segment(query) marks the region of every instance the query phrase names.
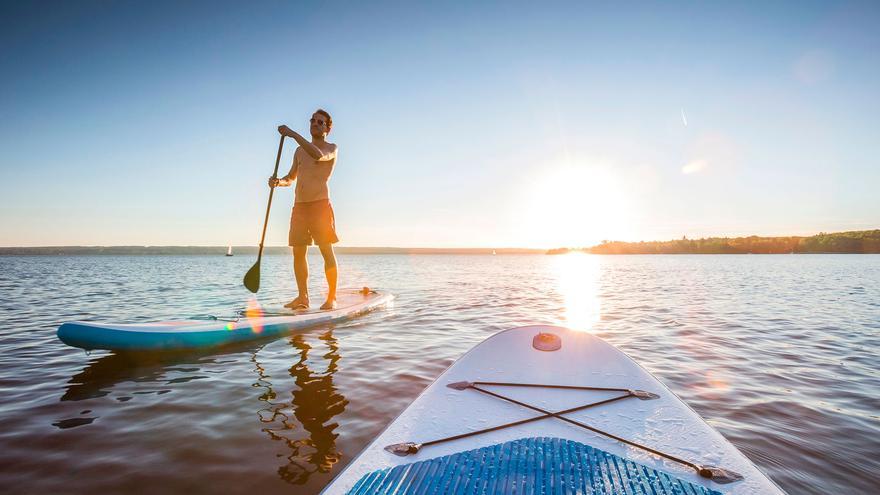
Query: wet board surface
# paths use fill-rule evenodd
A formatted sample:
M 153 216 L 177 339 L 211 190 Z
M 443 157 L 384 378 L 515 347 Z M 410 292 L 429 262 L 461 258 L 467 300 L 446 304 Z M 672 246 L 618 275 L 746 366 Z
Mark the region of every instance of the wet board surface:
M 728 494 L 778 494 L 783 492 L 728 441 L 646 370 L 617 348 L 588 333 L 552 326 L 531 326 L 502 331 L 474 347 L 451 366 L 408 407 L 324 489 L 327 494 L 479 493 Z M 563 416 L 702 466 L 716 466 L 742 475 L 742 480 L 724 483 L 701 477 L 695 469 L 564 421 L 550 417 L 465 438 L 428 445 L 432 441 L 540 416 L 539 412 L 471 388 L 455 389 L 448 384 L 482 382 L 600 387 L 641 390 L 657 396 L 646 400 L 630 396 Z M 627 392 L 489 385 L 480 383 L 476 386 L 552 413 L 620 396 Z M 559 336 L 559 350 L 538 350 L 532 345 L 539 332 Z M 422 445 L 416 452 L 400 457 L 385 447 L 409 442 Z
M 280 306 L 263 308 L 260 312 L 252 311 L 235 320 L 183 320 L 130 324 L 120 323 L 70 322 L 62 324 L 57 331 L 58 338 L 67 345 L 89 350 L 102 349 L 125 351 L 168 350 L 182 350 L 214 347 L 281 335 L 323 324 L 342 322 L 385 306 L 394 299 L 390 294 L 376 291 L 365 293 L 355 290 L 339 291 L 336 310 L 318 310 L 319 303 L 308 310 L 293 311 Z

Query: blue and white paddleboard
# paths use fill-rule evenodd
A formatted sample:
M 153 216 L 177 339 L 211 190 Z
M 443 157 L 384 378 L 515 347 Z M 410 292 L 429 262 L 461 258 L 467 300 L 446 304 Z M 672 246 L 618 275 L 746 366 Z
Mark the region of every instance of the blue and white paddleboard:
M 267 308 L 247 312 L 239 318 L 224 320 L 183 320 L 136 324 L 124 324 L 81 322 L 62 323 L 57 332 L 58 337 L 64 344 L 89 350 L 102 349 L 125 351 L 185 350 L 219 346 L 282 335 L 297 330 L 324 324 L 341 322 L 386 305 L 393 299 L 392 295 L 370 290 L 339 291 L 336 309 L 323 311 L 316 309 L 294 311 L 281 308 Z
M 521 494 L 704 494 L 777 494 L 784 493 L 745 456 L 653 376 L 618 349 L 591 334 L 555 326 L 531 326 L 502 331 L 476 346 L 453 364 L 408 407 L 325 488 L 325 494 Z

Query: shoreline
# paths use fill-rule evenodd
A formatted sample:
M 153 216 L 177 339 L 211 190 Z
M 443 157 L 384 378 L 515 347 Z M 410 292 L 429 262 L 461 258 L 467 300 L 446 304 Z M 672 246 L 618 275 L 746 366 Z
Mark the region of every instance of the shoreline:
M 572 253 L 605 254 L 609 255 L 654 254 L 880 254 L 880 229 L 872 230 L 825 233 L 809 236 L 763 237 L 759 236 L 737 237 L 716 237 L 689 239 L 685 236 L 678 240 L 626 242 L 622 241 L 605 241 L 592 247 L 559 247 L 550 249 L 481 247 L 471 248 L 402 247 L 381 246 L 375 247 L 336 246 L 335 251 L 340 254 L 463 254 L 467 255 L 524 254 L 540 254 L 555 255 Z M 240 255 L 256 255 L 259 246 L 174 246 L 124 245 L 120 246 L 44 246 L 0 247 L 0 256 L 5 255 L 226 255 L 228 249 Z M 264 246 L 264 254 L 288 254 L 291 249 L 287 246 Z

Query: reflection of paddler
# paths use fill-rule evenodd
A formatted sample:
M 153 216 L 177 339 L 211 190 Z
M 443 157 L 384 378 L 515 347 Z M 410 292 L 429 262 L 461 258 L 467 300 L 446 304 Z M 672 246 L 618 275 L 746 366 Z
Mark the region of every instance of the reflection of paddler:
M 301 360 L 289 369 L 299 388 L 293 392 L 294 415 L 310 434 L 310 438 L 302 441 L 299 445 L 306 445 L 315 450 L 307 456 L 310 464 L 314 465 L 319 472 L 329 472 L 334 464 L 339 461 L 340 456 L 335 447 L 335 440 L 338 435 L 333 431 L 338 427 L 338 423 L 329 421 L 344 410 L 349 401 L 333 386 L 333 374 L 338 368 L 339 357 L 337 342 L 330 331 L 319 337 L 328 346 L 329 352 L 322 357 L 328 360 L 324 373 L 313 372 L 307 365 L 309 346 L 299 336 L 291 340 L 301 351 Z
M 323 372 L 314 371 L 309 365 L 309 352 L 312 348 L 301 334 L 291 337 L 290 342 L 300 352 L 299 360 L 288 369 L 290 376 L 294 378 L 296 387 L 292 392 L 293 413 L 303 429 L 309 433 L 308 437 L 299 439 L 287 434 L 299 428 L 283 411 L 287 409 L 287 404 L 273 402 L 277 397 L 264 368 L 254 360 L 261 378 L 257 385 L 268 390 L 259 398 L 271 406 L 260 411 L 261 421 L 280 425 L 263 429 L 274 440 L 283 440 L 291 450 L 288 464 L 279 468 L 279 476 L 288 483 L 300 485 L 305 484 L 314 472 L 327 473 L 339 461 L 340 455 L 336 450 L 335 441 L 338 435 L 334 431 L 339 425 L 335 422 L 330 422 L 332 418 L 343 412 L 348 402 L 335 388 L 332 375 L 337 370 L 340 357 L 337 342 L 330 330 L 318 338 L 328 346 L 328 352 L 318 357 L 327 360 Z

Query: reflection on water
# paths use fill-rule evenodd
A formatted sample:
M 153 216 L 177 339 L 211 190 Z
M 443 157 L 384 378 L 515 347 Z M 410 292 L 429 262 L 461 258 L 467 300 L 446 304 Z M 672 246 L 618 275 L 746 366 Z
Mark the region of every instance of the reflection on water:
M 599 297 L 600 257 L 576 252 L 564 255 L 554 256 L 553 271 L 557 279 L 557 286 L 564 299 L 566 326 L 577 330 L 590 331 L 601 319 L 601 302 Z
M 224 357 L 244 353 L 257 353 L 262 347 L 263 343 L 241 343 L 205 351 L 168 351 L 121 353 L 114 352 L 92 359 L 87 366 L 70 378 L 60 401 L 79 401 L 108 396 L 114 387 L 123 382 L 132 382 L 144 385 L 151 390 L 138 390 L 132 393 L 137 395 L 150 394 L 162 395 L 171 391 L 174 385 L 208 378 L 206 369 L 214 365 L 222 366 Z M 123 393 L 115 398 L 117 402 L 126 402 L 132 398 L 127 394 Z M 152 385 L 159 385 L 154 390 Z
M 116 384 L 125 381 L 156 382 L 166 371 L 174 371 L 165 366 L 174 362 L 173 356 L 152 355 L 144 354 L 139 355 L 131 354 L 109 354 L 93 360 L 81 371 L 71 377 L 64 393 L 60 399 L 62 401 L 78 401 L 107 396 Z M 121 402 L 128 401 L 130 397 L 116 397 Z M 164 393 L 169 389 L 159 389 L 156 393 Z
M 92 359 L 88 365 L 69 379 L 60 402 L 81 401 L 92 402 L 96 399 L 115 399 L 115 403 L 124 403 L 144 394 L 158 396 L 173 392 L 178 385 L 206 378 L 213 366 L 224 367 L 224 356 L 230 361 L 247 354 L 259 378 L 252 386 L 263 390 L 258 399 L 262 406 L 257 412 L 264 433 L 272 440 L 282 442 L 287 447 L 281 455 L 287 462 L 276 470 L 279 477 L 289 484 L 304 485 L 313 473 L 329 473 L 342 457 L 336 446 L 338 423 L 332 419 L 344 411 L 349 402 L 335 387 L 332 379 L 340 361 L 339 346 L 331 328 L 324 328 L 318 334 L 293 335 L 286 341 L 295 354 L 285 359 L 286 374 L 293 378 L 293 386 L 288 395 L 280 397 L 275 389 L 288 386 L 279 377 L 273 378 L 259 358 L 263 345 L 235 346 L 210 353 L 112 353 Z M 53 420 L 52 425 L 61 430 L 87 426 L 100 418 L 100 410 L 85 409 L 77 415 Z M 279 364 L 276 358 L 272 364 Z
M 331 420 L 344 411 L 349 402 L 332 383 L 340 358 L 338 343 L 331 327 L 316 335 L 294 335 L 287 340 L 297 357 L 286 371 L 294 382 L 289 397 L 278 397 L 272 382 L 273 378 L 258 358 L 263 346 L 234 346 L 208 355 L 197 353 L 113 353 L 92 359 L 87 366 L 70 378 L 60 401 L 88 401 L 110 396 L 116 386 L 124 383 L 139 384 L 136 391 L 128 392 L 124 386 L 114 394 L 115 402 L 127 402 L 139 395 L 149 394 L 162 395 L 172 392 L 176 385 L 206 378 L 206 369 L 216 365 L 222 366 L 223 355 L 247 354 L 259 378 L 252 386 L 263 390 L 258 399 L 264 405 L 257 412 L 263 431 L 273 440 L 283 442 L 287 448 L 283 455 L 287 462 L 278 468 L 278 476 L 289 484 L 304 485 L 314 473 L 329 473 L 341 458 L 336 446 L 338 423 Z M 98 410 L 85 409 L 78 415 L 53 421 L 52 425 L 60 429 L 67 429 L 90 425 L 101 416 Z
M 310 357 L 310 353 L 319 352 L 306 342 L 306 336 L 296 335 L 290 338 L 289 343 L 299 352 L 299 359 L 288 370 L 297 387 L 292 391 L 290 402 L 278 398 L 266 369 L 259 362 L 255 353 L 252 360 L 259 377 L 254 386 L 265 389 L 258 399 L 266 404 L 258 413 L 260 421 L 266 425 L 262 430 L 273 440 L 285 442 L 290 452 L 286 456 L 287 464 L 278 468 L 278 474 L 286 482 L 299 485 L 306 483 L 310 475 L 316 472 L 328 473 L 341 458 L 335 443 L 338 434 L 334 433 L 339 424 L 330 420 L 344 411 L 348 401 L 333 385 L 333 375 L 337 370 L 340 357 L 338 344 L 331 329 L 320 335 L 317 340 L 327 349 L 326 353 Z M 289 416 L 292 411 L 295 421 Z

